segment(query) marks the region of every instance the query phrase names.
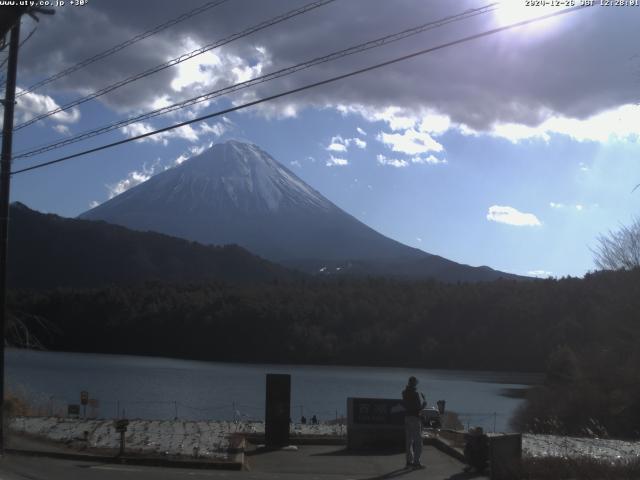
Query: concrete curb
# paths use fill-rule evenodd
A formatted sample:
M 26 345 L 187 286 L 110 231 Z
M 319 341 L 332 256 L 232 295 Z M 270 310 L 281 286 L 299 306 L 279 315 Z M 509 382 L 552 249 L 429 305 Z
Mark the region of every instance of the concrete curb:
M 462 462 L 462 463 L 466 463 L 464 453 L 448 444 L 447 442 L 441 439 L 432 437 L 424 439 L 423 444 L 429 445 L 433 446 L 442 452 Z
M 69 460 L 73 460 L 106 463 L 177 468 L 200 469 L 213 469 L 236 470 L 242 470 L 244 465 L 245 457 L 244 451 L 234 454 L 239 461 L 221 462 L 216 462 L 192 460 L 184 460 L 169 458 L 150 458 L 125 456 L 123 457 L 60 452 L 42 451 L 27 450 L 6 448 L 5 454 L 39 457 L 45 457 Z
M 346 438 L 342 437 L 331 437 L 323 436 L 313 437 L 307 436 L 295 437 L 291 436 L 289 439 L 289 445 L 342 445 L 346 446 Z M 433 446 L 444 453 L 463 463 L 466 463 L 463 452 L 449 445 L 445 440 L 435 437 L 427 437 L 423 439 L 423 444 Z M 246 435 L 246 440 L 255 445 L 264 443 L 264 434 L 253 434 L 251 435 Z
M 346 445 L 346 437 L 336 437 L 321 435 L 316 436 L 289 436 L 289 445 Z M 245 439 L 255 445 L 266 443 L 264 434 L 246 434 Z

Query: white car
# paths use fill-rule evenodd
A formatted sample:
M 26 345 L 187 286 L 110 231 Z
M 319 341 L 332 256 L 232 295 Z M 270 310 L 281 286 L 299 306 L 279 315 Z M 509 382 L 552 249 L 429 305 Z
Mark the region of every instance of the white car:
M 422 409 L 421 414 L 421 418 L 423 427 L 430 428 L 441 428 L 441 416 L 438 410 L 433 407 Z

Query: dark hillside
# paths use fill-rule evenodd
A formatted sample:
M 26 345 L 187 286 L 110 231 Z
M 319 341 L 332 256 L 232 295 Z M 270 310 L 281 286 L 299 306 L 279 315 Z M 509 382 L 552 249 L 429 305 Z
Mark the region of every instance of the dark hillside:
M 129 285 L 152 280 L 168 282 L 196 282 L 216 280 L 239 282 L 297 278 L 302 274 L 295 274 L 280 266 L 262 259 L 235 245 L 217 247 L 207 246 L 157 233 L 132 231 L 126 228 L 105 223 L 65 218 L 50 214 L 43 214 L 30 209 L 22 204 L 16 203 L 11 206 L 9 285 L 13 288 L 98 287 L 114 284 Z

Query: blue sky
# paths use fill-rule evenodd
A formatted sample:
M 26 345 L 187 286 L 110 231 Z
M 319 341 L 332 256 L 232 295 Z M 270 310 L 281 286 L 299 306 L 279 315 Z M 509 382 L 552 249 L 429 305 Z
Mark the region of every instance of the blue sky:
M 639 209 L 640 191 L 630 192 L 640 181 L 640 113 L 637 100 L 640 89 L 640 48 L 635 40 L 640 10 L 596 7 L 466 45 L 455 47 L 273 103 L 219 117 L 162 135 L 13 177 L 12 198 L 40 211 L 73 217 L 218 142 L 233 138 L 255 143 L 344 210 L 391 238 L 456 261 L 522 274 L 553 275 L 581 275 L 594 268 L 591 250 L 598 235 L 630 222 Z M 468 0 L 454 9 L 450 2 L 399 1 L 395 4 L 340 0 L 294 20 L 197 57 L 184 64 L 16 132 L 14 152 L 70 136 L 95 127 L 386 34 L 482 5 Z M 258 3 L 247 0 L 233 0 L 216 12 L 209 12 L 53 84 L 20 98 L 17 123 L 198 46 L 235 31 L 305 3 L 292 0 Z M 23 88 L 119 41 L 198 6 L 203 2 L 170 2 L 145 17 L 142 5 L 94 1 L 89 6 L 65 9 L 44 20 L 22 51 L 18 85 Z M 39 156 L 15 161 L 16 169 L 240 103 L 534 15 L 515 0 L 493 12 L 313 70 L 124 129 Z M 243 19 L 241 2 L 255 7 Z M 23 36 L 35 25 L 25 19 Z M 69 24 L 78 25 L 74 37 L 69 36 Z M 220 35 L 212 35 L 212 23 L 220 27 Z M 54 45 L 44 56 L 43 45 Z M 92 42 L 77 42 L 84 34 Z

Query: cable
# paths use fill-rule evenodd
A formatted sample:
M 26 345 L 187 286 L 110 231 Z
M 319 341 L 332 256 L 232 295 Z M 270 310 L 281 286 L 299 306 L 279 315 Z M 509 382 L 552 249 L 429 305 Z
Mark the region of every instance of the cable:
M 314 66 L 375 48 L 436 28 L 481 14 L 485 14 L 494 10 L 496 3 L 470 10 L 435 21 L 431 22 L 354 46 L 286 68 L 198 96 L 130 118 L 117 121 L 95 129 L 81 133 L 73 137 L 62 139 L 56 142 L 35 148 L 31 150 L 19 152 L 12 157 L 15 159 L 30 157 L 65 146 L 121 128 L 125 126 L 197 104 L 211 99 L 259 84 L 289 75 Z
M 33 35 L 37 29 L 36 25 L 31 31 L 20 43 L 18 48 L 21 48 Z M 4 88 L 6 84 L 6 75 L 3 74 L 3 78 L 0 82 L 0 88 Z M 6 57 L 0 64 L 0 68 L 4 67 L 4 66 L 7 62 L 9 57 L 8 53 Z
M 111 92 L 121 87 L 176 65 L 214 49 L 227 44 L 256 32 L 312 10 L 333 2 L 337 0 L 318 0 L 302 7 L 285 13 L 266 21 L 264 21 L 247 29 L 229 36 L 187 53 L 144 71 L 112 84 L 90 94 L 52 110 L 35 117 L 14 127 L 14 131 L 19 130 L 50 116 L 67 110 L 73 107 Z
M 493 29 L 415 52 L 364 68 L 316 82 L 283 92 L 206 115 L 170 126 L 111 143 L 46 162 L 11 172 L 13 175 L 41 168 L 75 158 L 141 139 L 215 117 L 220 116 L 306 90 L 331 83 L 419 56 L 456 45 L 468 42 L 504 31 L 533 23 L 550 18 L 587 8 L 591 5 L 578 6 Z
M 17 94 L 16 98 L 20 97 L 54 81 L 79 70 L 91 64 L 115 53 L 129 46 L 192 17 L 227 2 L 228 0 L 219 0 L 214 2 L 209 2 L 201 6 L 153 28 L 137 35 L 128 40 L 84 60 L 34 84 Z
M 28 35 L 20 42 L 19 47 L 20 48 L 31 38 L 36 31 L 37 30 L 37 26 L 35 27 L 34 27 Z
M 37 28 L 37 26 L 31 30 L 31 32 L 20 42 L 19 47 L 20 48 L 30 39 L 35 32 Z M 7 57 L 0 64 L 0 68 L 1 68 L 5 65 L 8 60 L 8 54 Z M 5 82 L 3 82 L 2 86 L 3 88 Z

